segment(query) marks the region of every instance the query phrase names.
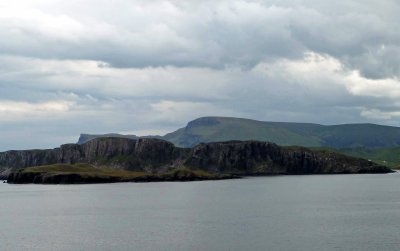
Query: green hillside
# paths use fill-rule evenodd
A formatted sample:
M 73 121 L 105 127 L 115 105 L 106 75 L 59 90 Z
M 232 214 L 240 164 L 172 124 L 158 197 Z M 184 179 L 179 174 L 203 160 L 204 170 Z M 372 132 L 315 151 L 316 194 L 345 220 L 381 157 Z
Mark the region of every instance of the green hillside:
M 394 168 L 400 168 L 400 127 L 395 127 L 372 124 L 350 124 L 326 126 L 317 124 L 305 123 L 267 122 L 239 118 L 219 117 L 204 117 L 189 122 L 186 127 L 177 130 L 164 136 L 157 136 L 157 137 L 171 142 L 180 147 L 192 147 L 200 143 L 236 140 L 254 140 L 274 142 L 279 145 L 288 146 L 295 145 L 309 147 L 330 148 L 347 155 L 368 159 L 381 164 Z M 136 138 L 136 136 L 126 135 L 109 134 L 107 135 L 82 135 L 78 143 L 82 143 L 94 138 L 106 136 Z
M 178 146 L 185 147 L 191 147 L 203 142 L 208 142 L 234 140 L 253 140 L 268 141 L 276 143 L 280 145 L 297 145 L 309 147 L 353 148 L 361 147 L 370 148 L 393 147 L 400 146 L 400 127 L 394 127 L 371 124 L 349 124 L 328 126 L 316 124 L 304 123 L 266 122 L 247 119 L 222 117 L 204 117 L 189 122 L 187 126 L 164 136 L 163 139 L 167 140 Z
M 373 149 L 363 148 L 350 148 L 337 150 L 341 153 L 351 156 L 367 159 L 371 160 L 376 163 L 387 166 L 391 168 L 398 169 L 400 169 L 400 147 L 396 147 L 392 148 L 377 148 Z
M 187 127 L 178 130 L 172 133 L 165 135 L 163 138 L 173 143 L 178 146 L 187 147 L 192 147 L 202 142 L 206 143 L 211 142 L 233 140 L 255 140 L 275 142 L 281 145 L 319 146 L 321 143 L 317 137 L 300 133 L 275 124 L 246 119 L 230 118 L 210 118 L 201 118 L 188 123 Z M 305 132 L 309 126 L 317 126 L 319 125 L 305 124 L 298 124 L 298 126 L 304 128 Z
M 102 167 L 104 168 L 95 167 L 87 163 L 67 164 L 62 164 L 57 164 L 24 168 L 23 168 L 11 173 L 8 177 L 7 182 L 12 183 L 28 183 L 51 184 L 72 184 L 95 183 L 126 182 L 172 181 L 214 180 L 238 178 L 238 176 L 226 174 L 222 174 L 210 173 L 203 170 L 196 170 L 185 168 L 177 168 L 158 173 L 154 173 L 131 171 L 121 169 Z

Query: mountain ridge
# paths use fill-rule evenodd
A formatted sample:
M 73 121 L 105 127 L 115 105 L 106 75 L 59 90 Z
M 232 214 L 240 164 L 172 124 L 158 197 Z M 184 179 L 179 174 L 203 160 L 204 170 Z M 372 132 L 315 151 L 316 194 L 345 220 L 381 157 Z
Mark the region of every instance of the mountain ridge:
M 279 145 L 287 146 L 292 145 L 298 145 L 308 147 L 329 147 L 338 149 L 343 148 L 355 148 L 364 147 L 368 148 L 395 147 L 400 146 L 400 127 L 380 125 L 369 123 L 346 124 L 332 125 L 324 125 L 312 123 L 278 122 L 263 121 L 241 118 L 209 116 L 211 117 L 202 117 L 188 122 L 186 126 L 163 136 L 146 136 L 138 138 L 146 138 L 150 137 L 167 140 L 180 147 L 193 147 L 198 144 L 221 141 L 238 140 L 257 140 L 273 142 Z M 84 137 L 82 135 L 77 143 L 85 143 Z M 134 135 L 121 135 L 117 137 L 139 137 Z M 102 137 L 108 135 L 91 135 L 97 137 Z

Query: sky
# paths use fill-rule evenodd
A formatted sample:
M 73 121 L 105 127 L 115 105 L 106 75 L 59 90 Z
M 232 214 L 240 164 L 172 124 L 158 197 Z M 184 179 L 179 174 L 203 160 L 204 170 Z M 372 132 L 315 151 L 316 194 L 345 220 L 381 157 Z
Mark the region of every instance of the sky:
M 309 122 L 322 124 L 371 123 L 400 126 L 400 35 L 398 31 L 400 2 L 396 0 L 340 0 L 334 1 L 312 0 L 270 0 L 260 1 L 230 0 L 212 1 L 174 0 L 1 0 L 0 6 L 0 150 L 40 148 L 52 148 L 64 143 L 76 142 L 80 133 L 107 133 L 114 132 L 139 135 L 164 134 L 185 126 L 188 121 L 204 116 L 232 116 L 268 121 Z

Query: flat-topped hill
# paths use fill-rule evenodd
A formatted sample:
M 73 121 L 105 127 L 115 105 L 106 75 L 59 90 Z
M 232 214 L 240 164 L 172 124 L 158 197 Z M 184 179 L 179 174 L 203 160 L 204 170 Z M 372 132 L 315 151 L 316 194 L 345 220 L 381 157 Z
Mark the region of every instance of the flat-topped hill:
M 305 123 L 269 122 L 238 118 L 220 117 L 204 117 L 189 122 L 187 126 L 162 137 L 164 139 L 173 143 L 177 146 L 188 147 L 192 147 L 200 143 L 234 140 L 254 140 L 274 142 L 276 144 L 285 146 L 292 145 L 297 145 L 309 147 L 321 147 L 344 148 L 362 147 L 371 148 L 400 146 L 400 128 L 373 124 L 360 124 L 324 125 Z
M 219 117 L 202 117 L 189 122 L 185 127 L 169 133 L 164 136 L 146 136 L 140 138 L 152 138 L 163 139 L 170 142 L 179 147 L 193 147 L 201 143 L 217 142 L 235 140 L 254 140 L 271 142 L 285 146 L 296 145 L 308 147 L 329 147 L 338 149 L 345 148 L 372 148 L 393 147 L 400 146 L 400 128 L 373 124 L 354 124 L 332 125 L 323 125 L 308 123 L 268 122 L 241 118 Z M 131 135 L 110 134 L 98 135 L 82 134 L 79 139 L 78 144 L 82 144 L 95 138 L 102 137 L 119 137 L 124 138 L 137 139 L 139 136 Z

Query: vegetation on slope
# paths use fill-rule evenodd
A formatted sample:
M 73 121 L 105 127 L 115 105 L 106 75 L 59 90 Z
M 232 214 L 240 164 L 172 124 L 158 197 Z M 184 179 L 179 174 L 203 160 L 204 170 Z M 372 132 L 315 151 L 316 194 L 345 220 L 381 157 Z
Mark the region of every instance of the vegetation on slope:
M 273 142 L 279 145 L 287 146 L 290 145 L 297 145 L 309 147 L 322 147 L 345 148 L 364 147 L 371 148 L 400 146 L 400 128 L 396 127 L 384 126 L 372 124 L 351 124 L 327 126 L 315 124 L 303 123 L 266 122 L 247 119 L 220 117 L 206 117 L 193 120 L 185 127 L 162 137 L 178 146 L 187 147 L 192 147 L 202 142 L 213 142 L 233 140 L 256 140 Z
M 209 173 L 201 170 L 193 170 L 185 168 L 177 168 L 164 173 L 155 173 L 137 172 L 120 169 L 104 168 L 100 168 L 84 163 L 77 164 L 58 164 L 25 168 L 17 171 L 11 174 L 8 179 L 8 183 L 32 183 L 55 184 L 70 184 L 93 183 L 126 182 L 130 181 L 135 182 L 164 181 L 182 181 L 205 180 L 210 180 L 234 178 L 234 176 Z
M 79 174 L 85 177 L 115 177 L 123 179 L 128 179 L 145 175 L 147 174 L 144 172 L 138 172 L 130 171 L 122 169 L 102 168 L 98 168 L 86 163 L 78 163 L 76 164 L 59 164 L 49 165 L 34 167 L 29 167 L 22 170 L 23 173 L 37 173 L 60 174 Z
M 64 145 L 59 148 L 48 150 L 47 156 L 63 156 L 57 159 L 46 162 L 47 158 L 39 157 L 29 151 L 16 152 L 10 156 L 6 152 L 2 158 L 8 166 L 12 166 L 19 157 L 23 158 L 24 165 L 14 166 L 7 179 L 11 183 L 40 183 L 57 184 L 96 183 L 130 181 L 182 181 L 231 178 L 235 175 L 305 174 L 387 173 L 392 171 L 388 168 L 363 159 L 351 157 L 327 150 L 313 150 L 302 147 L 281 147 L 273 143 L 258 141 L 234 141 L 200 144 L 192 149 L 177 148 L 167 141 L 142 139 L 137 140 L 114 138 L 96 139 L 82 145 Z M 84 162 L 80 164 L 69 164 L 67 163 Z
M 393 148 L 375 148 L 377 149 L 371 148 L 373 149 L 365 148 L 350 148 L 336 150 L 339 152 L 350 156 L 362 158 L 371 160 L 376 163 L 395 169 L 400 169 L 400 147 L 395 147 Z
M 350 124 L 326 126 L 317 124 L 303 123 L 267 122 L 239 118 L 217 117 L 204 117 L 189 122 L 187 126 L 164 136 L 147 136 L 169 141 L 180 147 L 194 147 L 200 143 L 217 142 L 235 140 L 255 140 L 272 142 L 282 146 L 297 145 L 308 147 L 328 147 L 340 149 L 343 148 L 358 148 L 362 147 L 371 148 L 384 148 L 400 146 L 400 127 L 395 127 L 370 124 Z M 114 137 L 137 138 L 135 135 L 120 135 L 116 134 L 96 135 L 89 135 L 85 134 L 80 137 L 78 144 L 81 144 L 95 138 L 102 137 Z
M 173 143 L 178 146 L 187 147 L 192 147 L 200 143 L 217 142 L 233 140 L 254 140 L 274 142 L 280 145 L 292 145 L 317 146 L 321 144 L 320 140 L 316 137 L 308 135 L 304 135 L 274 124 L 252 120 L 232 118 L 201 118 L 188 123 L 187 127 L 178 130 L 172 133 L 165 135 L 163 138 Z M 308 126 L 308 124 L 298 124 L 304 126 Z

